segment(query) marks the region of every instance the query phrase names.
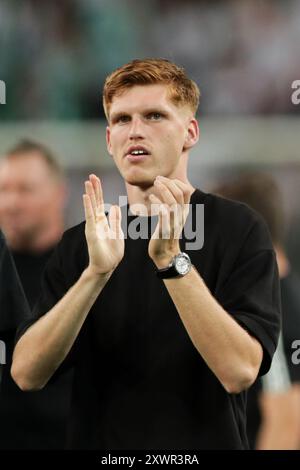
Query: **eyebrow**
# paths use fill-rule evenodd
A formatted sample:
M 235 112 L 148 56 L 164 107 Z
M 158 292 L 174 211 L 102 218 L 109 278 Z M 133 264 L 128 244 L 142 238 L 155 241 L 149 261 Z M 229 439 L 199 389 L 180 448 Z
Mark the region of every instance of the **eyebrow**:
M 122 116 L 129 116 L 129 113 L 124 111 L 125 112 L 119 111 L 121 112 L 112 113 L 110 116 L 110 121 L 115 121 Z
M 168 113 L 168 111 L 159 107 L 159 106 L 155 107 L 152 107 L 145 110 L 145 112 L 146 114 L 157 113 L 164 115 L 167 115 Z
M 164 115 L 168 115 L 169 114 L 167 110 L 163 109 L 159 106 L 159 105 L 155 107 L 153 106 L 142 110 L 142 114 L 146 114 L 157 113 Z M 126 111 L 117 111 L 119 112 L 112 113 L 110 117 L 110 120 L 113 121 L 117 120 L 119 117 L 124 116 L 130 116 L 130 112 Z

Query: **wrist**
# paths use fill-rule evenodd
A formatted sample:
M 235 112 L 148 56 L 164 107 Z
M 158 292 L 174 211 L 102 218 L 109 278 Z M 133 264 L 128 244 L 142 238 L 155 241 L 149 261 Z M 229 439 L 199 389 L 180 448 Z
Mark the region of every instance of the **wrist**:
M 181 250 L 180 251 L 180 247 L 176 248 L 178 249 L 174 249 L 170 251 L 162 253 L 153 257 L 152 256 L 152 260 L 158 269 L 161 269 L 167 267 L 175 256 L 179 254 Z
M 98 282 L 107 282 L 113 272 L 113 270 L 110 271 L 105 273 L 100 272 L 94 267 L 90 265 L 83 271 L 83 272 L 82 276 L 88 280 L 95 280 Z

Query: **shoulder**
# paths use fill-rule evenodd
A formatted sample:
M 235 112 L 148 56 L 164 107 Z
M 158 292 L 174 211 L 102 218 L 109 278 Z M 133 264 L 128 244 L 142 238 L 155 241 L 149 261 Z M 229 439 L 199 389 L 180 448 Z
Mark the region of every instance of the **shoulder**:
M 196 188 L 192 195 L 191 200 L 191 204 L 204 204 L 206 210 L 210 210 L 219 215 L 224 215 L 234 217 L 237 215 L 243 216 L 248 218 L 260 216 L 256 212 L 244 203 L 229 199 L 214 193 L 204 192 Z
M 262 220 L 258 213 L 251 208 L 247 205 L 241 202 L 236 201 L 211 193 L 205 193 L 205 206 L 206 210 L 210 211 L 221 221 L 226 221 L 230 220 L 232 222 L 247 222 L 251 224 Z
M 85 235 L 85 222 L 81 222 L 81 223 L 68 229 L 63 233 L 62 237 L 47 263 L 47 272 L 52 272 L 53 270 L 63 272 L 65 276 L 72 272 L 76 273 L 81 271 L 86 266 L 88 258 L 87 251 L 87 245 Z
M 77 246 L 82 246 L 86 244 L 85 233 L 85 220 L 77 225 L 72 227 L 68 229 L 64 232 L 60 241 L 58 245 L 59 251 L 63 251 L 67 249 L 69 251 L 73 249 L 77 249 L 79 247 Z
M 270 234 L 267 226 L 261 215 L 245 204 L 240 202 L 231 200 L 212 193 L 203 193 L 202 197 L 205 213 L 205 224 L 207 229 L 216 233 L 221 240 L 230 240 L 232 244 L 240 245 L 244 240 L 251 239 L 262 249 L 273 249 Z
M 82 222 L 66 230 L 63 235 L 62 239 L 65 241 L 65 240 L 70 241 L 74 241 L 77 239 L 79 239 L 85 236 L 84 234 L 85 230 L 85 221 L 82 221 Z

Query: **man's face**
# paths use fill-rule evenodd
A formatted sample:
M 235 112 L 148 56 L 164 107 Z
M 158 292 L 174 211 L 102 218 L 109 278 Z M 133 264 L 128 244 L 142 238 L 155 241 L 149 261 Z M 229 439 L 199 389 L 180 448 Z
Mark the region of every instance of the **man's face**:
M 12 157 L 0 163 L 0 225 L 11 245 L 24 246 L 40 232 L 48 227 L 49 221 L 53 220 L 52 216 L 53 212 L 59 210 L 62 204 L 61 194 L 58 184 L 50 173 L 47 166 L 38 153 L 33 152 Z
M 186 161 L 183 157 L 189 148 L 193 146 L 198 139 L 198 127 L 190 109 L 186 106 L 176 106 L 170 99 L 168 94 L 169 88 L 164 85 L 147 85 L 145 86 L 134 86 L 112 100 L 109 115 L 109 125 L 107 129 L 107 143 L 108 151 L 112 155 L 119 170 L 126 182 L 132 185 L 151 187 L 157 175 L 173 178 L 180 177 L 186 170 Z

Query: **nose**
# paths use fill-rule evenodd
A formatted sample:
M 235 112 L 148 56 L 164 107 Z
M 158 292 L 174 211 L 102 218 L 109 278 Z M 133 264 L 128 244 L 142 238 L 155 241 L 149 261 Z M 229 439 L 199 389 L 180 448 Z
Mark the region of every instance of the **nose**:
M 143 125 L 141 119 L 138 117 L 134 117 L 136 118 L 133 118 L 130 124 L 129 135 L 129 137 L 131 140 L 142 139 L 144 138 L 143 127 Z

